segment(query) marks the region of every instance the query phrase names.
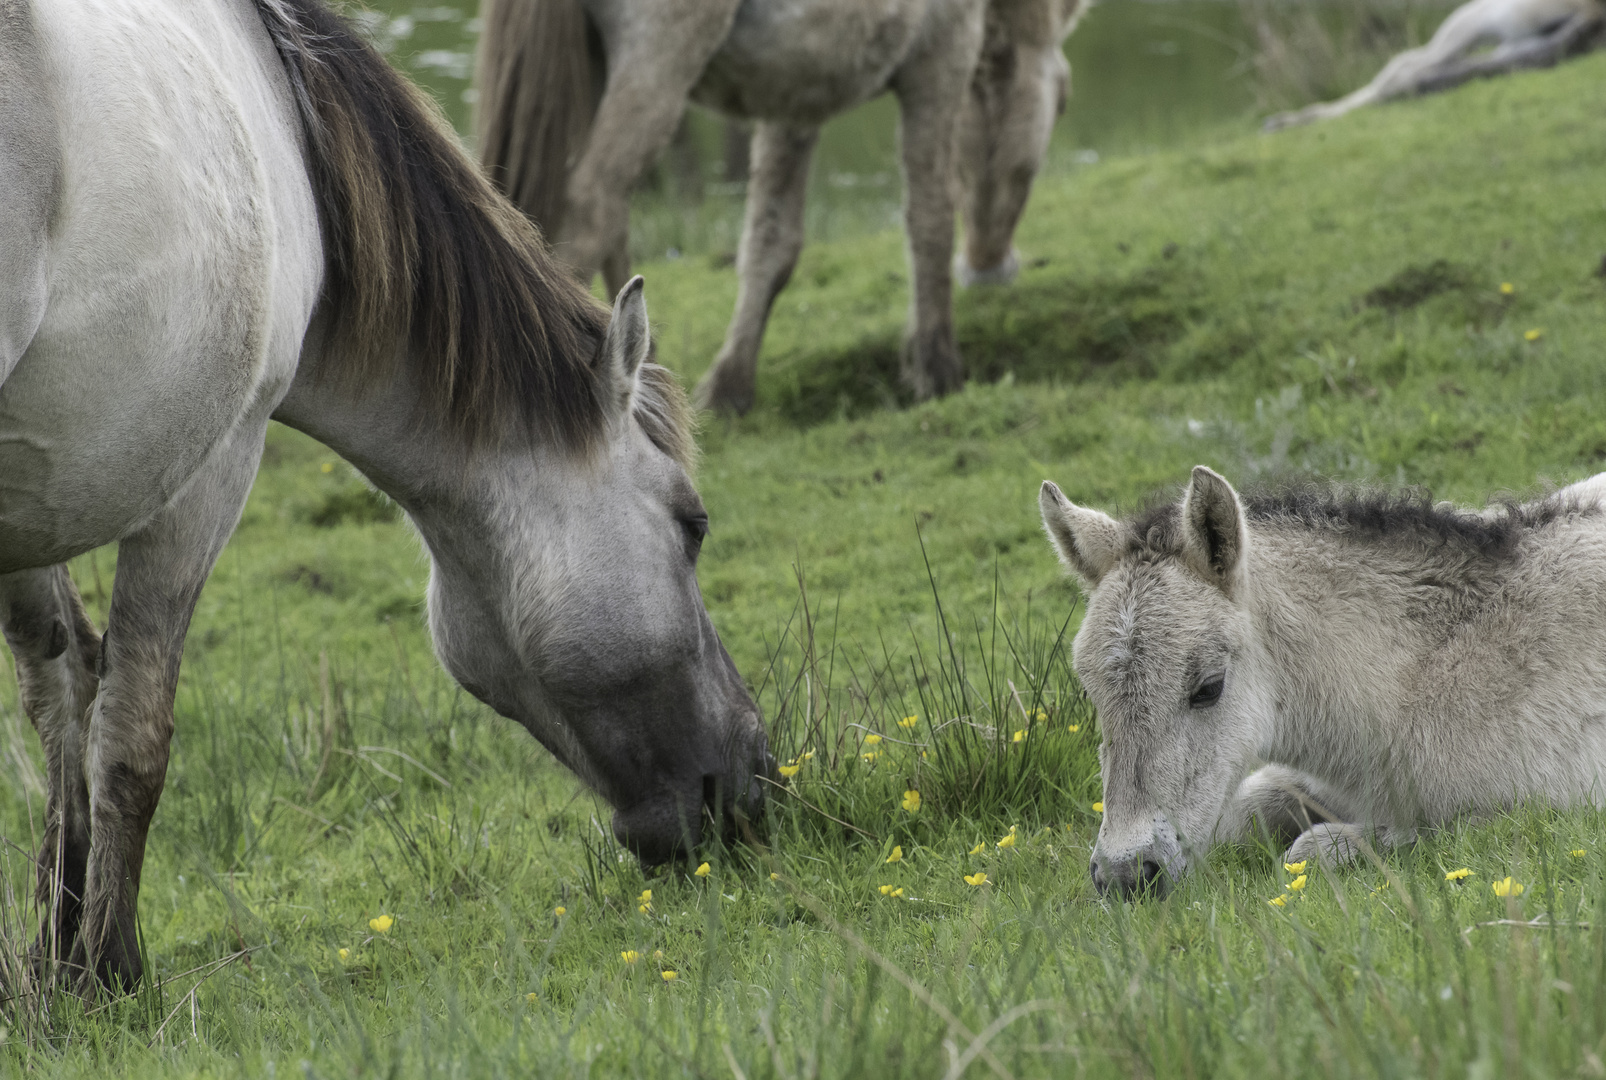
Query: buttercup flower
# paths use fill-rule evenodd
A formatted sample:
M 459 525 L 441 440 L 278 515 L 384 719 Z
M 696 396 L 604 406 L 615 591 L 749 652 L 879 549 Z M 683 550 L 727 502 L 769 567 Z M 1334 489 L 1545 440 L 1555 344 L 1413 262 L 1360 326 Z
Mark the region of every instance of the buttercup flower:
M 811 749 L 799 755 L 795 760 L 800 763 L 810 760 L 815 756 L 815 751 Z
M 1308 860 L 1302 860 L 1295 863 L 1283 863 L 1285 871 L 1292 874 L 1303 874 L 1308 864 Z
M 972 886 L 980 886 L 988 883 L 988 878 L 986 872 L 978 872 L 974 874 L 964 876 L 963 880 L 968 884 Z
M 1525 891 L 1525 885 L 1516 882 L 1512 877 L 1508 876 L 1503 879 L 1492 883 L 1492 888 L 1495 895 L 1502 897 L 1518 897 Z
M 888 863 L 896 863 L 902 861 L 903 853 L 901 845 L 895 845 L 885 861 Z
M 1097 813 L 1104 813 L 1104 805 L 1102 801 L 1092 803 L 1092 810 Z
M 711 865 L 707 862 L 703 862 L 698 866 L 694 872 L 694 876 L 703 877 L 709 876 L 711 872 Z
M 797 775 L 801 767 L 800 765 L 782 765 L 777 768 L 783 778 L 789 779 Z
M 918 722 L 918 716 L 908 716 L 898 721 L 899 726 L 907 730 L 911 730 L 917 726 Z
M 1073 734 L 1079 732 L 1079 725 L 1075 724 L 1070 724 L 1067 728 L 1068 733 L 1072 733 Z
M 649 913 L 651 909 L 652 890 L 648 889 L 643 891 L 638 899 L 638 912 L 645 915 Z
M 780 876 L 777 872 L 773 872 L 769 875 L 772 882 L 777 882 L 780 880 Z
M 1445 880 L 1454 882 L 1458 882 L 1472 875 L 1473 872 L 1468 868 L 1463 867 L 1455 870 L 1450 871 L 1445 874 Z
M 1012 825 L 1008 834 L 1002 838 L 997 842 L 996 846 L 1001 849 L 1011 848 L 1015 846 L 1017 833 L 1017 826 Z
M 554 909 L 554 916 L 560 918 L 566 915 L 567 913 L 566 907 L 559 906 Z
M 1272 906 L 1279 907 L 1285 907 L 1287 901 L 1285 895 L 1279 895 L 1268 900 L 1267 903 Z
M 349 959 L 350 953 L 348 948 L 340 948 L 337 953 L 337 955 L 340 961 L 344 962 Z
M 978 854 L 985 850 L 986 842 L 984 841 L 979 843 L 968 852 L 969 855 L 973 856 Z
M 627 964 L 635 964 L 640 958 L 640 953 L 636 950 L 625 950 L 620 953 L 621 959 Z
M 877 759 L 879 755 L 877 752 L 870 752 L 862 755 L 864 761 L 868 763 L 873 764 Z
M 904 894 L 904 888 L 888 884 L 879 886 L 879 891 L 883 896 L 887 896 L 891 898 L 901 898 Z
M 1033 719 L 1040 722 L 1048 720 L 1048 715 L 1046 711 L 1042 709 L 1038 709 L 1033 711 Z
M 662 978 L 666 983 L 675 981 L 678 977 L 678 973 L 673 970 L 664 970 L 660 972 Z
M 534 1004 L 538 999 L 538 995 L 533 992 L 527 993 L 525 1000 L 529 1004 Z
M 1502 295 L 1509 296 L 1514 294 L 1515 288 L 1513 284 L 1509 282 L 1504 282 L 1499 286 L 1499 290 Z
M 1027 735 L 1027 731 L 1023 729 L 1014 731 L 1012 738 L 1012 743 L 1019 743 L 1024 741 Z
M 652 955 L 655 962 L 661 962 L 664 958 L 663 950 L 659 949 L 654 951 Z
M 870 746 L 876 745 L 883 741 L 879 734 L 871 733 L 864 736 L 863 745 Z
M 1287 884 L 1286 888 L 1291 891 L 1299 891 L 1306 887 L 1307 881 L 1307 875 L 1300 874 Z
M 388 933 L 394 923 L 394 919 L 388 915 L 382 915 L 369 921 L 370 929 L 377 933 L 382 934 Z
M 1524 336 L 1525 341 L 1532 343 L 1538 340 L 1542 337 L 1544 332 L 1542 329 L 1535 328 L 1525 331 Z
M 1587 853 L 1586 849 L 1574 849 L 1569 852 L 1570 856 L 1574 858 L 1581 858 L 1585 857 Z
M 921 795 L 919 791 L 915 789 L 910 789 L 903 792 L 902 807 L 906 812 L 913 813 L 918 812 L 921 806 Z

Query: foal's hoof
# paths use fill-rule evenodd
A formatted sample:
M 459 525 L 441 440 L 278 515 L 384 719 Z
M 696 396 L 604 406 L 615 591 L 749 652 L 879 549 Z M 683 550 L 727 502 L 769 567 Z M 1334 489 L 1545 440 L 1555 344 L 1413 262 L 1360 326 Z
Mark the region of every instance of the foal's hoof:
M 1282 856 L 1285 863 L 1295 863 L 1313 860 L 1326 868 L 1335 868 L 1349 865 L 1360 860 L 1367 843 L 1364 831 L 1355 825 L 1322 823 L 1313 826 L 1298 837 Z

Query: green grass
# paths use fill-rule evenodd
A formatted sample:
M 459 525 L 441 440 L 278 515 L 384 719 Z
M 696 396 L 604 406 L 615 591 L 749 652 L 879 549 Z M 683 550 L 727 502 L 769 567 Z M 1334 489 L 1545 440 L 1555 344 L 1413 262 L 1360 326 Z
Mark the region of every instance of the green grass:
M 707 878 L 674 871 L 649 879 L 609 841 L 602 808 L 525 736 L 457 691 L 432 661 L 418 615 L 425 565 L 411 536 L 340 462 L 300 436 L 276 429 L 244 520 L 201 600 L 181 681 L 173 762 L 146 864 L 140 919 L 156 984 L 110 1007 L 6 1002 L 0 1068 L 71 1075 L 669 1075 L 770 1077 L 940 1075 L 985 1032 L 992 1060 L 970 1053 L 967 1075 L 1539 1076 L 1606 1075 L 1606 863 L 1600 814 L 1531 808 L 1431 835 L 1380 865 L 1311 880 L 1283 909 L 1265 903 L 1290 881 L 1270 850 L 1224 847 L 1165 902 L 1102 904 L 1085 872 L 1097 815 L 1097 728 L 1065 662 L 1077 594 L 1060 576 L 1036 521 L 1035 487 L 1050 475 L 1075 498 L 1113 509 L 1180 482 L 1201 461 L 1242 482 L 1297 472 L 1426 485 L 1456 500 L 1564 483 L 1598 470 L 1606 452 L 1601 360 L 1606 143 L 1596 105 L 1606 56 L 1269 138 L 1246 135 L 1203 149 L 1113 159 L 1040 185 L 1018 239 L 1030 265 L 1014 290 L 962 295 L 958 323 L 975 382 L 944 401 L 908 406 L 893 376 L 907 273 L 895 232 L 809 249 L 769 328 L 754 415 L 707 424 L 699 482 L 714 521 L 700 576 L 717 626 L 760 697 L 784 758 L 813 749 L 754 846 L 706 850 Z M 644 268 L 662 359 L 692 380 L 714 355 L 735 291 L 731 270 L 689 258 Z M 24 848 L 39 825 L 38 757 L 5 689 L 0 831 Z M 104 551 L 73 566 L 92 611 L 103 616 L 112 563 Z M 6 880 L 25 896 L 26 860 L 12 852 Z M 1509 873 L 1528 888 L 1507 901 L 1488 886 Z M 250 948 L 249 960 L 183 974 Z M 4 911 L 14 945 L 25 908 Z

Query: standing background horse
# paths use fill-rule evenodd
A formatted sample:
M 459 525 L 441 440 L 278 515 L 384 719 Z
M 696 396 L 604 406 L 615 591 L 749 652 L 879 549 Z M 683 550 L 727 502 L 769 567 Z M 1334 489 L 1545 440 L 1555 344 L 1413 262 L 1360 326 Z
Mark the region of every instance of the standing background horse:
M 611 292 L 628 277 L 628 197 L 632 186 L 671 139 L 689 99 L 731 116 L 755 120 L 745 218 L 737 258 L 737 308 L 722 348 L 696 390 L 700 406 L 743 413 L 752 405 L 758 351 L 770 308 L 794 268 L 803 243 L 804 199 L 811 155 L 823 122 L 889 89 L 898 95 L 906 225 L 914 283 L 901 374 L 918 399 L 946 393 L 964 381 L 951 312 L 954 215 L 958 187 L 966 241 L 956 266 L 962 282 L 1009 282 L 1019 268 L 1011 239 L 1068 93 L 1069 68 L 1060 48 L 1086 6 L 1081 0 L 484 0 L 477 77 L 481 90 L 478 124 L 482 159 L 491 175 L 542 228 L 586 283 L 600 270 Z
M 472 694 L 518 722 L 615 805 L 614 832 L 647 862 L 667 859 L 700 836 L 704 810 L 755 809 L 768 752 L 756 709 L 706 615 L 694 573 L 707 516 L 685 472 L 692 452 L 684 400 L 667 372 L 645 362 L 649 339 L 639 278 L 623 288 L 610 319 L 548 255 L 533 227 L 485 181 L 432 105 L 317 0 L 41 0 L 0 5 L 0 624 L 16 664 L 22 700 L 46 747 L 49 793 L 37 885 L 46 913 L 40 961 L 64 956 L 80 983 L 132 984 L 141 974 L 134 919 L 147 830 L 164 785 L 181 653 L 193 606 L 250 490 L 270 416 L 308 433 L 342 454 L 406 511 L 432 556 L 427 616 L 440 660 Z M 107 632 L 96 634 L 62 562 L 112 540 L 120 543 Z
M 1073 645 L 1073 666 L 1100 715 L 1104 814 L 1090 867 L 1096 887 L 1125 897 L 1150 889 L 1162 892 L 1215 842 L 1245 839 L 1256 826 L 1293 841 L 1285 861 L 1349 862 L 1368 840 L 1386 848 L 1413 840 L 1418 829 L 1532 800 L 1562 807 L 1606 802 L 1606 473 L 1535 502 L 1468 512 L 1413 496 L 1295 488 L 1242 499 L 1222 477 L 1200 465 L 1182 497 L 1123 522 L 1073 504 L 1047 481 L 1039 497 L 1044 523 L 1061 559 L 1089 591 L 1087 610 Z

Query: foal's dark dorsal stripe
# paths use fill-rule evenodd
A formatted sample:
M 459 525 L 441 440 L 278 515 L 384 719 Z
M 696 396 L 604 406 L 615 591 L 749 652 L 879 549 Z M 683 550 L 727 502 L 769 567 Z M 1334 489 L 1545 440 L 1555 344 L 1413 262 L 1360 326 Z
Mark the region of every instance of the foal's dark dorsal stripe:
M 463 152 L 435 106 L 319 0 L 254 0 L 286 68 L 308 136 L 310 167 L 331 266 L 324 300 L 334 311 L 330 357 L 337 378 L 359 386 L 371 382 L 395 362 L 400 341 L 411 341 L 425 408 L 473 441 L 495 439 L 511 425 L 532 425 L 572 448 L 585 448 L 604 424 L 604 400 L 592 360 L 608 316 L 551 256 L 532 224 L 492 189 Z

